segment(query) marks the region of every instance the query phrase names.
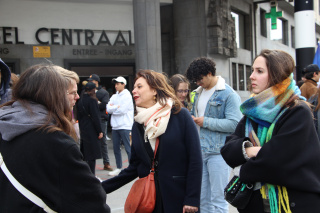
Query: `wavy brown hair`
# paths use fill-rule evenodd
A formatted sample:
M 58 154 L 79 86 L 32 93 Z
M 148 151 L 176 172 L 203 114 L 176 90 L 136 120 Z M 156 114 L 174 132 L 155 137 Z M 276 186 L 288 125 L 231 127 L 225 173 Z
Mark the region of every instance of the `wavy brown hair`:
M 32 66 L 22 73 L 18 82 L 13 88 L 11 101 L 3 105 L 5 106 L 12 105 L 14 101 L 18 101 L 28 109 L 32 111 L 29 105 L 29 102 L 37 103 L 45 106 L 48 112 L 46 123 L 39 128 L 39 130 L 46 130 L 49 132 L 62 131 L 74 138 L 77 139 L 75 131 L 71 122 L 71 114 L 69 104 L 66 93 L 69 86 L 69 81 L 58 73 L 55 69 L 53 65 L 47 65 L 40 64 Z
M 140 70 L 136 75 L 135 81 L 139 78 L 141 77 L 145 79 L 150 87 L 151 88 L 157 91 L 157 102 L 158 102 L 163 106 L 167 103 L 167 99 L 170 98 L 173 100 L 174 104 L 174 113 L 178 113 L 181 109 L 182 105 L 180 101 L 176 96 L 175 94 L 175 90 L 169 85 L 167 76 L 164 74 L 156 72 L 152 70 Z

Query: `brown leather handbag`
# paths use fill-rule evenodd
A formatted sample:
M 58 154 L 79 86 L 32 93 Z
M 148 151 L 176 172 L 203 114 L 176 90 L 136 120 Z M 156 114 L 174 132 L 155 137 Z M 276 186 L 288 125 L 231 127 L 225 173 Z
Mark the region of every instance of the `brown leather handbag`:
M 152 166 L 152 167 L 149 175 L 143 178 L 141 178 L 134 182 L 126 200 L 124 208 L 125 212 L 126 213 L 152 213 L 155 207 L 156 199 L 156 191 L 154 177 L 154 161 L 153 159 Z M 156 140 L 156 144 L 154 154 L 154 158 L 155 158 L 159 142 L 159 141 L 158 137 Z

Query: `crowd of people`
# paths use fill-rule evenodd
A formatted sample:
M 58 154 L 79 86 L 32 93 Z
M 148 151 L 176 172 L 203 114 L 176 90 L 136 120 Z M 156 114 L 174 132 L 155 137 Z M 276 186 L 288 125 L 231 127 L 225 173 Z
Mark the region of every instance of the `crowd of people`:
M 283 51 L 265 49 L 253 61 L 249 87 L 251 94 L 249 99 L 241 103 L 240 97 L 217 72 L 215 62 L 206 56 L 192 60 L 184 74 L 175 74 L 169 78 L 164 74 L 151 70 L 141 70 L 136 73 L 132 92 L 127 89 L 127 80 L 122 76 L 112 79 L 116 92 L 112 96 L 102 87 L 99 75 L 93 74 L 82 83 L 82 88 L 78 91 L 79 77 L 77 73 L 52 64 L 39 64 L 30 67 L 19 76 L 13 74 L 5 63 L 0 59 L 1 78 L 0 97 L 0 166 L 0 212 L 111 212 L 105 196 L 137 178 L 143 178 L 154 172 L 156 195 L 155 206 L 152 212 L 182 213 L 229 213 L 229 205 L 224 196 L 224 190 L 229 181 L 231 172 L 235 173 L 244 184 L 253 184 L 253 192 L 246 207 L 237 210 L 242 213 L 316 212 L 320 207 L 320 157 L 319 127 L 320 91 L 317 84 L 320 78 L 320 68 L 312 63 L 304 69 L 304 81 L 297 84 L 293 77 L 295 62 L 289 54 Z M 103 181 L 95 176 L 96 160 L 103 158 L 103 169 L 109 171 L 110 178 Z M 108 154 L 108 123 L 111 123 L 113 148 L 116 164 L 113 170 Z M 127 154 L 129 165 L 123 169 L 121 150 L 122 144 Z

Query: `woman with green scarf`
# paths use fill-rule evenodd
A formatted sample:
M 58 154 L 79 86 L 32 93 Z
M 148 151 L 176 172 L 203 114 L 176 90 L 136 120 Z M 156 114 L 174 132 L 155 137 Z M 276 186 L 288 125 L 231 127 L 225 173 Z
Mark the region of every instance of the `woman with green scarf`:
M 239 174 L 240 180 L 246 183 L 254 183 L 254 191 L 247 206 L 243 209 L 237 209 L 241 213 L 262 213 L 266 212 L 277 213 L 283 212 L 288 213 L 299 213 L 320 212 L 320 145 L 314 125 L 310 107 L 300 95 L 300 91 L 296 85 L 292 73 L 295 68 L 294 60 L 288 53 L 278 50 L 264 50 L 255 58 L 252 68 L 252 73 L 250 77 L 252 96 L 241 105 L 240 109 L 244 115 L 233 134 L 226 138 L 226 144 L 221 150 L 221 154 L 229 166 L 233 168 L 240 166 Z

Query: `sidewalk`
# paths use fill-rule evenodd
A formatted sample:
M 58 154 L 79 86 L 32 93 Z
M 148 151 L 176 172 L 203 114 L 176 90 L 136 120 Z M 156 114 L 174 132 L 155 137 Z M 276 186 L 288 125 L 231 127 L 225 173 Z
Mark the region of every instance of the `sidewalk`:
M 107 195 L 107 203 L 110 207 L 112 213 L 124 213 L 124 206 L 126 198 L 130 190 L 132 185 L 135 180 L 131 182 L 122 187 L 115 191 Z M 103 180 L 104 180 L 108 179 L 113 177 L 108 175 L 109 171 L 103 170 L 103 164 L 102 159 L 98 159 L 96 162 L 96 176 L 97 176 Z M 113 146 L 112 141 L 107 141 L 108 143 L 108 153 L 110 161 L 110 165 L 115 169 L 116 167 L 115 159 L 113 151 Z M 123 164 L 123 168 L 126 168 L 128 165 L 128 159 L 124 147 L 121 149 Z M 238 212 L 234 207 L 230 206 L 229 209 L 229 213 L 236 213 Z M 112 138 L 111 137 L 111 133 L 108 133 L 108 137 Z

